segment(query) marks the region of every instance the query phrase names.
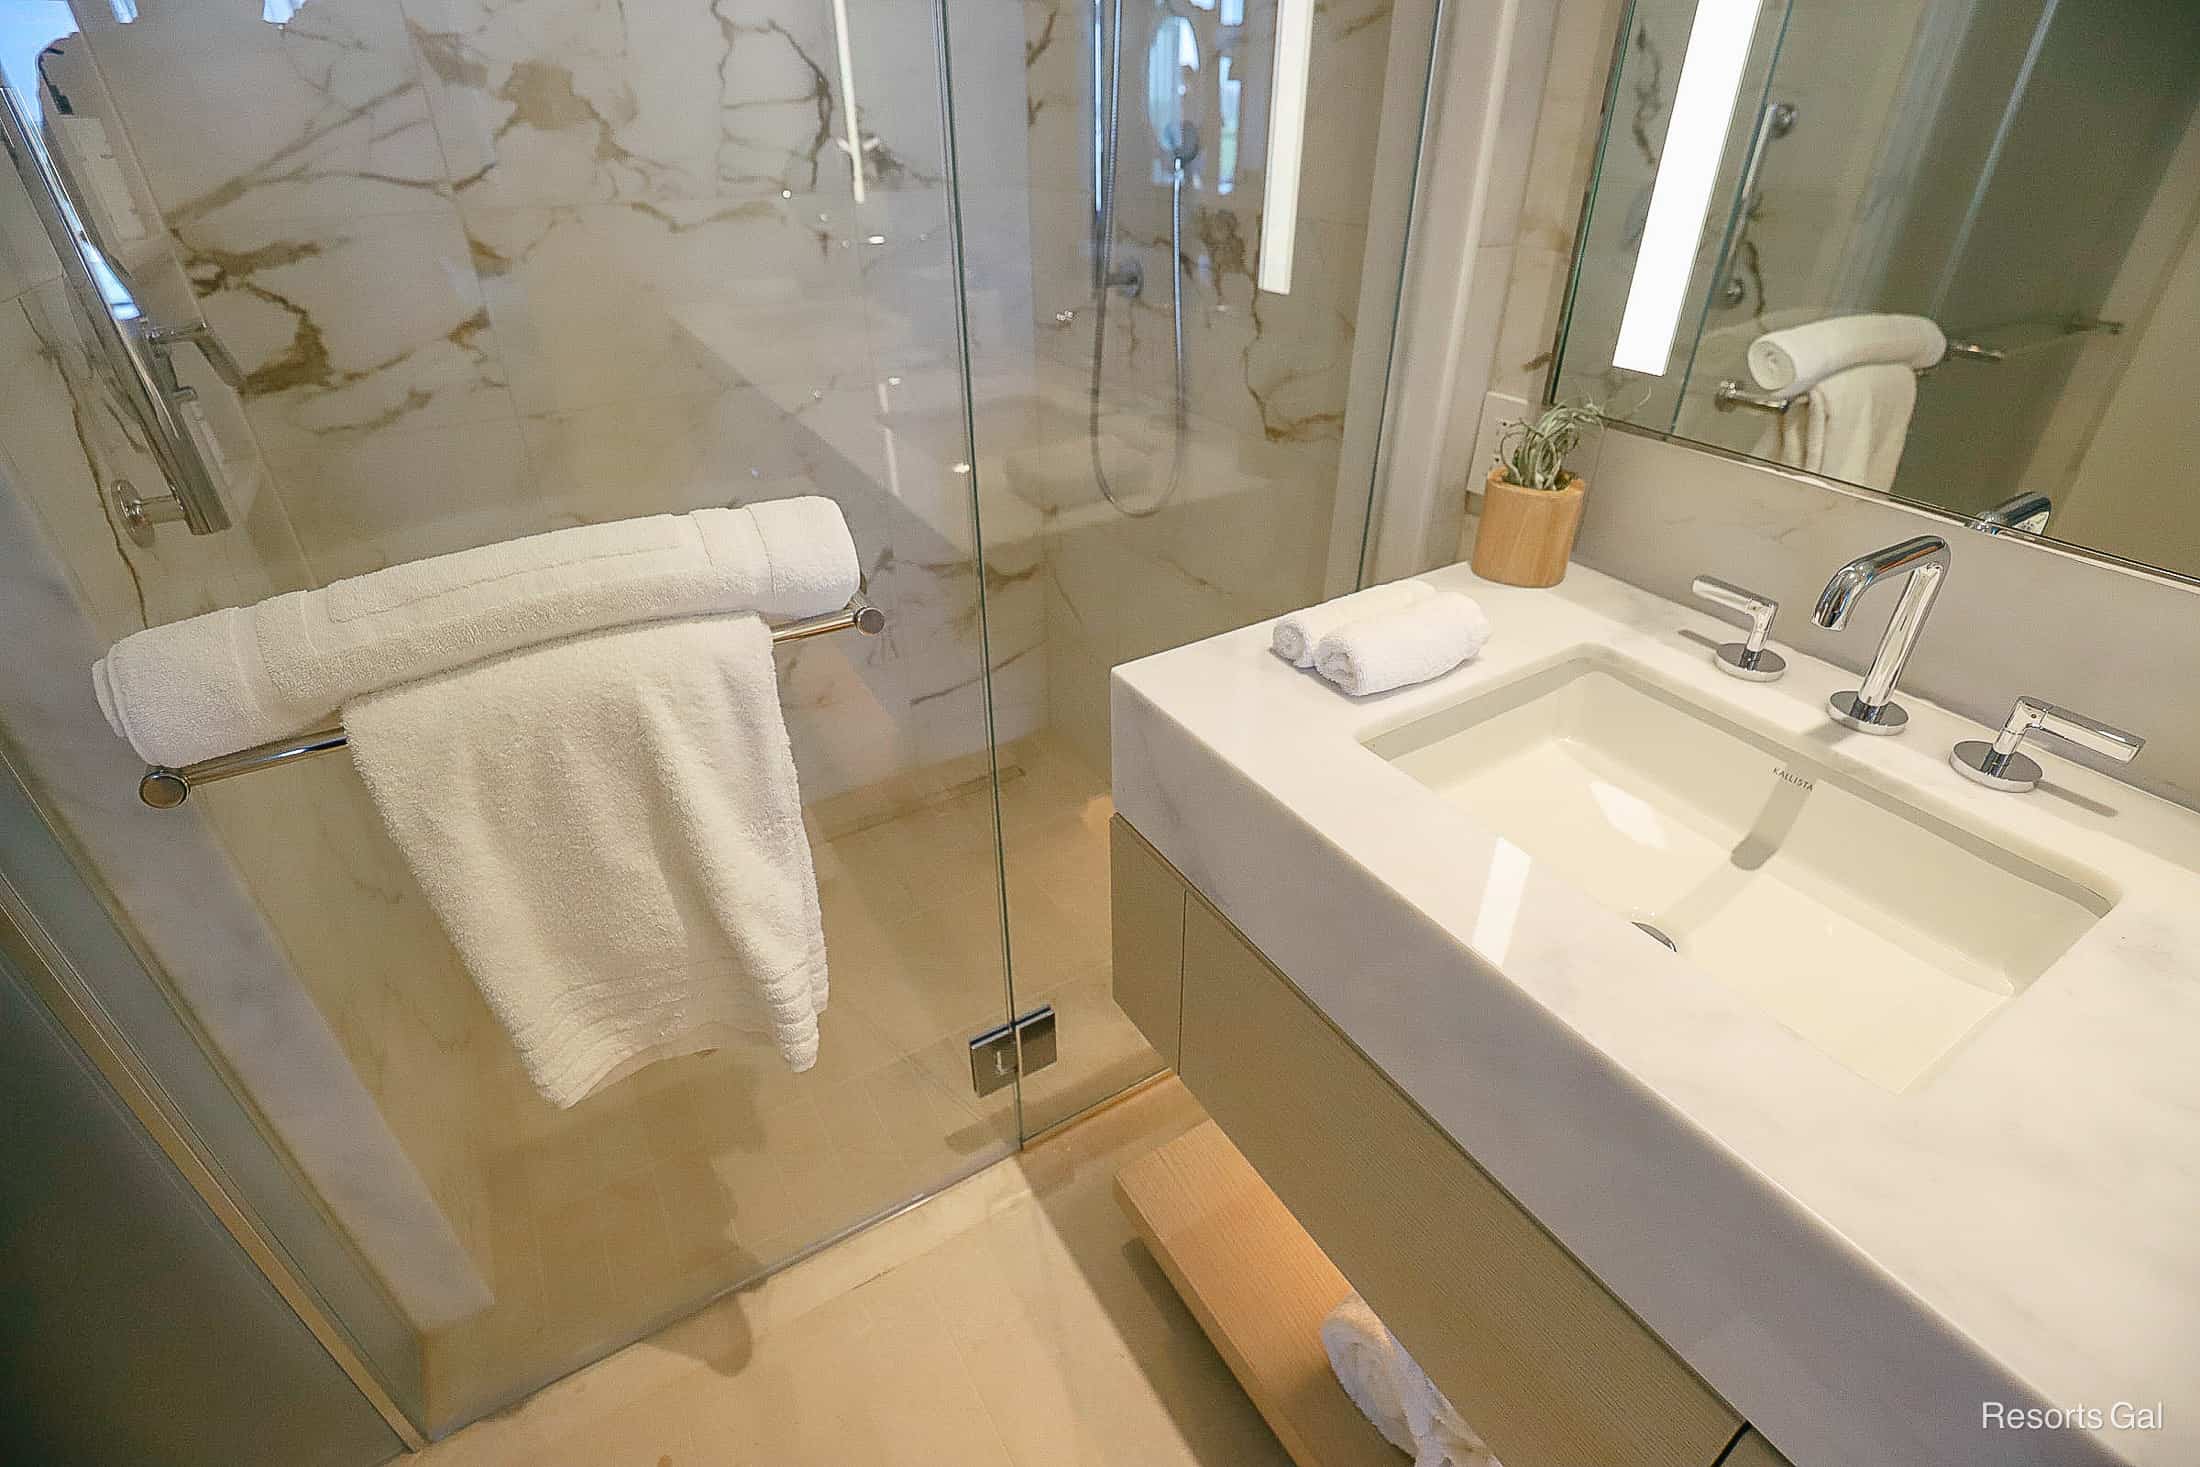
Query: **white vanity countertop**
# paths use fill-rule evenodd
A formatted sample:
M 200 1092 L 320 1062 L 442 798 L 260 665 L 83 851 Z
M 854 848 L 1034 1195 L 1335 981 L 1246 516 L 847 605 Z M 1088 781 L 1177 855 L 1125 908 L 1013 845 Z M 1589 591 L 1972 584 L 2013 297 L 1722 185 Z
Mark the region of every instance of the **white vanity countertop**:
M 1119 810 L 1319 1005 L 1336 1025 L 1798 1467 L 2112 1462 L 2187 1467 L 2200 1455 L 2200 816 L 2045 754 L 2049 781 L 2029 795 L 1994 793 L 1964 781 L 1945 762 L 1951 743 L 1981 728 L 1905 692 L 1909 732 L 1886 740 L 1834 728 L 1823 703 L 1856 676 L 1792 652 L 1784 681 L 1750 684 L 1718 674 L 1702 641 L 1737 640 L 1734 627 L 1577 566 L 1553 591 L 1494 587 L 1459 565 L 1421 578 L 1480 598 L 1496 630 L 1480 659 L 1428 684 L 1356 702 L 1271 655 L 1266 623 L 1117 668 L 1113 689 L 1114 794 Z M 1591 648 L 1610 648 L 1734 720 L 1819 751 L 1814 757 L 2053 869 L 2082 873 L 2116 905 L 2061 958 L 1905 1094 L 1863 1080 L 1540 865 L 1496 903 L 1484 896 L 1499 838 L 1362 745 L 1362 739 Z M 2100 1429 L 1983 1429 L 1985 1402 L 2101 1411 Z M 2117 1427 L 2117 1402 L 2163 1411 L 2158 1428 Z

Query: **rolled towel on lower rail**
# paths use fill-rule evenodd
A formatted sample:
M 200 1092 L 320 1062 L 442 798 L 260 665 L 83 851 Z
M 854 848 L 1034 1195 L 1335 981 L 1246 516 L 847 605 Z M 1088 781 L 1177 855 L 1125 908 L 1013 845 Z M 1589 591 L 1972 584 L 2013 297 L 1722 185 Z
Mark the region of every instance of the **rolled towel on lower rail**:
M 1458 592 L 1440 592 L 1401 608 L 1353 621 L 1325 636 L 1315 650 L 1315 671 L 1350 695 L 1365 696 L 1429 680 L 1451 670 L 1479 653 L 1492 632 L 1488 618 L 1476 601 Z

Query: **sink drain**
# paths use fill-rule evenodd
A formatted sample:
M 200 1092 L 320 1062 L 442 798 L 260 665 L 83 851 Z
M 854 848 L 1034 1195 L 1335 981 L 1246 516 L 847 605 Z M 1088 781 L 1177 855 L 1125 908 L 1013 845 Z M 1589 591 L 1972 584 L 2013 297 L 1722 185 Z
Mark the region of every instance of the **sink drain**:
M 1663 931 L 1647 921 L 1635 920 L 1632 925 L 1671 951 L 1678 952 L 1677 943 Z

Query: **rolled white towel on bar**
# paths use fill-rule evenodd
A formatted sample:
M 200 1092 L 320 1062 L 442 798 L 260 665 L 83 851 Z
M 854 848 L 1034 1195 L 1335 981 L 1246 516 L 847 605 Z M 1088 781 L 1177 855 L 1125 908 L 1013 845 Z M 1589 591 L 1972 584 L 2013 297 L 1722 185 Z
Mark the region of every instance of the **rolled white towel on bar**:
M 1773 393 L 1802 393 L 1837 373 L 1862 366 L 1898 364 L 1919 372 L 1938 364 L 1946 354 L 1947 340 L 1940 327 L 1928 318 L 1913 315 L 1865 314 L 1832 317 L 1759 335 L 1746 353 L 1750 373 L 1760 388 Z
M 697 615 L 752 611 L 772 620 L 822 614 L 846 605 L 861 581 L 856 551 L 839 507 L 827 498 L 810 496 L 558 530 L 415 562 L 138 632 L 117 643 L 93 669 L 96 696 L 112 728 L 151 764 L 184 765 L 325 725 L 352 698 L 526 647 L 605 628 Z
M 1350 695 L 1365 696 L 1428 680 L 1449 671 L 1479 653 L 1492 632 L 1487 616 L 1475 600 L 1458 592 L 1438 592 L 1404 607 L 1354 621 L 1325 636 L 1315 650 L 1315 671 Z
M 1299 668 L 1313 668 L 1316 647 L 1324 636 L 1354 620 L 1407 606 L 1437 594 L 1422 581 L 1408 579 L 1371 587 L 1284 615 L 1274 625 L 1271 645 L 1276 654 Z

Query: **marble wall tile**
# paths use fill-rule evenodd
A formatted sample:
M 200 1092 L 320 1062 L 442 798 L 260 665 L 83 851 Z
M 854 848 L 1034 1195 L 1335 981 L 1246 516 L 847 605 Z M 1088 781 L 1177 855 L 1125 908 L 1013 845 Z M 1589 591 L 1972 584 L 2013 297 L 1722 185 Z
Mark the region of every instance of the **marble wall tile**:
M 247 373 L 241 396 L 262 446 L 270 457 L 295 456 L 322 437 L 510 419 L 515 412 L 496 338 L 456 208 L 432 200 L 429 209 L 397 214 L 204 220 L 175 226 L 180 259 L 203 311 Z
M 76 0 L 73 6 L 157 204 L 173 228 L 407 211 L 431 205 L 447 191 L 447 173 L 398 0 L 320 0 L 283 26 L 266 24 L 254 5 L 162 0 L 139 4 L 135 20 L 123 25 L 103 0 Z
M 810 197 L 794 203 L 776 198 L 732 203 L 712 200 L 568 205 L 552 209 L 466 208 L 466 240 L 522 413 L 540 414 L 701 392 L 737 379 L 738 374 L 695 338 L 693 317 L 736 307 L 778 304 L 858 311 L 852 266 Z
M 316 584 L 394 564 L 558 527 L 554 509 L 533 478 L 519 419 L 504 419 L 437 427 L 403 427 L 325 435 L 297 452 L 270 457 L 270 467 L 280 480 L 292 524 Z
M 1023 0 L 1024 78 L 1024 129 L 1032 189 L 1084 195 L 1089 210 L 1093 170 L 1092 108 L 1092 7 L 1077 0 Z
M 429 77 L 433 110 L 455 183 L 469 202 L 502 206 L 557 205 L 591 200 L 741 197 L 846 188 L 851 173 L 842 143 L 830 7 L 788 0 L 753 5 L 627 6 L 612 0 L 532 0 L 494 5 L 475 0 L 404 0 L 406 15 Z M 880 101 L 903 92 L 885 84 L 910 22 L 885 5 L 857 8 L 850 48 L 869 76 L 876 60 Z M 902 146 L 865 126 L 871 172 L 885 185 L 938 179 L 936 152 L 920 138 Z
M 966 294 L 974 373 L 981 379 L 1012 380 L 1029 377 L 1041 318 L 1034 288 L 1034 244 L 1029 190 L 1019 182 L 980 183 L 959 189 L 965 244 Z
M 779 429 L 784 415 L 779 404 L 752 386 L 733 386 L 714 391 L 602 405 L 565 413 L 530 415 L 521 421 L 535 488 L 561 523 L 584 523 L 656 513 L 682 513 L 705 506 L 745 500 L 782 481 L 801 478 L 804 457 Z
M 1249 203 L 1192 208 L 1172 271 L 1182 276 L 1190 411 L 1247 438 L 1272 442 L 1332 442 L 1340 438 L 1352 355 L 1364 232 L 1357 226 L 1303 218 L 1296 247 L 1297 277 L 1289 295 L 1257 292 L 1251 278 L 1257 244 Z M 1166 193 L 1158 190 L 1161 214 L 1146 226 L 1127 216 L 1118 230 L 1113 260 L 1118 267 L 1136 261 L 1145 276 L 1137 297 L 1112 296 L 1107 305 L 1106 379 L 1110 401 L 1160 410 L 1172 399 L 1175 370 Z M 1037 341 L 1042 352 L 1068 367 L 1090 370 L 1093 313 L 1081 201 L 1072 195 L 1035 195 Z M 1065 309 L 1074 313 L 1066 325 L 1047 313 Z

